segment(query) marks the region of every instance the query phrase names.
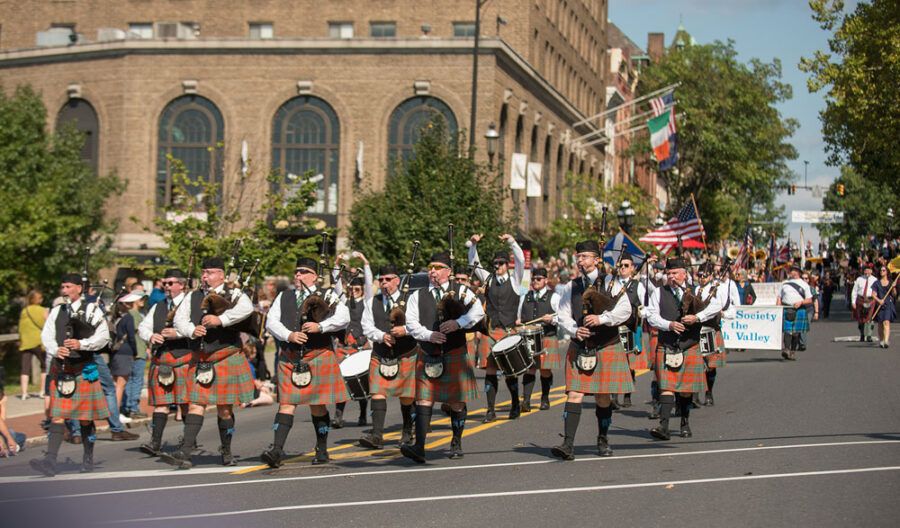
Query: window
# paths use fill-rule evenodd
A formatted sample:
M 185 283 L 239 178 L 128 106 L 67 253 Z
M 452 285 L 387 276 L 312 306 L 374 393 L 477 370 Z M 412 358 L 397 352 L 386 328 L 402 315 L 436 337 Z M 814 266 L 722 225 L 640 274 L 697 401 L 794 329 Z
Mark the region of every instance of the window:
M 326 101 L 310 96 L 300 96 L 287 101 L 278 109 L 273 120 L 272 147 L 272 167 L 277 170 L 281 170 L 287 180 L 287 184 L 311 170 L 314 177 L 319 177 L 316 203 L 311 210 L 314 216 L 324 219 L 330 226 L 336 226 L 338 208 L 340 127 L 338 118 L 332 107 Z
M 453 22 L 453 37 L 475 37 L 475 22 Z
M 66 126 L 73 126 L 76 130 L 84 135 L 84 143 L 82 147 L 82 159 L 97 175 L 98 169 L 98 158 L 99 130 L 97 114 L 91 105 L 84 99 L 73 98 L 68 101 L 58 113 L 56 129 L 58 132 Z
M 389 38 L 396 37 L 396 22 L 372 22 L 370 25 L 370 36 L 374 38 Z
M 274 38 L 274 29 L 272 23 L 249 23 L 249 37 L 252 39 L 270 39 Z
M 173 194 L 172 168 L 167 158 L 169 154 L 182 162 L 191 180 L 201 180 L 212 183 L 222 183 L 224 157 L 219 145 L 224 139 L 224 126 L 221 114 L 217 107 L 209 100 L 197 95 L 186 95 L 178 98 L 169 103 L 160 116 L 158 136 L 157 183 L 157 207 L 162 208 L 172 204 Z M 188 191 L 197 201 L 196 211 L 202 211 L 202 187 L 195 185 L 188 187 Z M 217 200 L 221 198 L 221 184 L 218 188 Z
M 433 97 L 423 96 L 409 99 L 400 104 L 391 115 L 389 123 L 389 140 L 388 163 L 389 171 L 395 167 L 397 160 L 403 160 L 404 162 L 412 157 L 415 145 L 420 137 L 422 128 L 428 124 L 435 116 L 441 116 L 445 121 L 449 136 L 454 142 L 458 131 L 457 121 L 451 109 L 442 101 Z
M 154 35 L 153 30 L 153 24 L 148 22 L 149 23 L 129 23 L 128 38 L 148 39 L 152 39 Z
M 352 22 L 329 22 L 329 37 L 334 38 L 347 39 L 351 39 L 354 35 Z

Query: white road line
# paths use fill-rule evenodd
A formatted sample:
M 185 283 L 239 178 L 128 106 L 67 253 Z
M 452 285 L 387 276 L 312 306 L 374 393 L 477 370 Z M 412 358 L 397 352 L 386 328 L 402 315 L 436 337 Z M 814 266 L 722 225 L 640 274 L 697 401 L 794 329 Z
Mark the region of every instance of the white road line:
M 85 480 L 125 478 L 132 477 L 136 478 L 186 476 L 212 474 L 231 473 L 235 471 L 235 467 L 222 467 L 198 468 L 187 471 L 178 471 L 166 465 L 166 469 L 137 470 L 131 471 L 102 472 L 83 474 L 79 473 L 63 474 L 58 475 L 51 480 L 42 475 L 35 475 L 15 477 L 0 477 L 0 484 L 47 482 L 79 480 Z
M 32 496 L 14 499 L 0 499 L 0 504 L 13 502 L 42 501 L 53 499 L 65 499 L 153 492 L 160 491 L 165 492 L 199 488 L 262 484 L 284 482 L 327 479 L 332 478 L 370 476 L 388 476 L 407 473 L 488 469 L 503 467 L 516 467 L 549 464 L 563 464 L 568 463 L 552 459 L 544 459 L 532 461 L 456 466 L 426 467 L 417 467 L 389 470 L 377 470 L 335 473 L 316 475 L 247 480 L 153 487 L 134 489 L 116 490 L 49 496 Z M 633 459 L 656 458 L 734 453 L 807 448 L 861 446 L 892 444 L 899 444 L 900 440 L 874 440 L 872 441 L 854 441 L 827 443 L 801 444 L 708 450 L 672 452 L 616 456 L 607 458 L 593 457 L 576 458 L 575 462 L 597 462 L 612 463 Z M 177 470 L 171 470 L 163 475 L 174 475 Z M 122 472 L 120 478 L 128 478 L 128 472 Z M 29 476 L 27 481 L 23 478 L 17 482 L 33 482 Z M 189 470 L 177 474 L 190 475 Z M 46 478 L 42 478 L 42 482 L 52 482 Z
M 900 466 L 877 467 L 771 474 L 670 481 L 661 481 L 640 483 L 530 490 L 435 496 L 429 496 L 363 501 L 283 506 L 266 508 L 174 516 L 128 519 L 108 521 L 101 524 L 117 524 L 181 520 L 286 511 L 306 510 L 423 502 L 492 498 L 503 497 L 601 491 L 670 486 L 776 479 L 893 471 L 900 471 Z

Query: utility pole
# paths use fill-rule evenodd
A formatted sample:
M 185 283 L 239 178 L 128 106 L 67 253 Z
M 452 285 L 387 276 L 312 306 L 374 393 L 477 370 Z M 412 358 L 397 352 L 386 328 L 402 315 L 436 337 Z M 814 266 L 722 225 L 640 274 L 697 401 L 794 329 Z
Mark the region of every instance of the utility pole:
M 804 165 L 804 187 L 808 189 L 808 182 L 807 178 L 808 174 L 808 169 L 809 161 L 805 160 L 803 161 Z
M 477 105 L 478 64 L 480 28 L 481 22 L 480 12 L 482 7 L 488 0 L 475 0 L 476 13 L 475 14 L 475 28 L 473 52 L 473 65 L 472 76 L 471 99 L 470 128 L 469 126 L 469 158 L 474 159 L 475 148 Z

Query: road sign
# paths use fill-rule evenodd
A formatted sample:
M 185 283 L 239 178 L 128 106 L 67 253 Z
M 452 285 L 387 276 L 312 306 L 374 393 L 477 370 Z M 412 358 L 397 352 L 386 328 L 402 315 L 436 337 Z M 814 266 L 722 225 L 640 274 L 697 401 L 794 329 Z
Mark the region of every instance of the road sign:
M 844 219 L 844 213 L 836 211 L 808 211 L 794 210 L 792 212 L 791 223 L 810 223 L 814 224 L 823 223 L 843 223 Z

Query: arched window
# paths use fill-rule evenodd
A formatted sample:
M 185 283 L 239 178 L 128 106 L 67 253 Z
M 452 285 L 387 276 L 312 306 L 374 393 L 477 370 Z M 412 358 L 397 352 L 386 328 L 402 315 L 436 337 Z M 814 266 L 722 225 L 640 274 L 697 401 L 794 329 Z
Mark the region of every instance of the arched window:
M 78 131 L 84 135 L 84 143 L 82 149 L 82 159 L 97 175 L 98 169 L 99 128 L 97 115 L 91 104 L 84 99 L 74 98 L 68 100 L 66 104 L 61 108 L 57 116 L 56 129 L 57 133 L 69 123 Z
M 439 99 L 428 96 L 421 96 L 409 99 L 398 105 L 390 116 L 389 127 L 388 165 L 389 171 L 393 169 L 398 159 L 404 162 L 412 157 L 415 145 L 421 135 L 421 130 L 437 114 L 444 118 L 451 141 L 455 140 L 458 130 L 457 120 L 449 106 Z
M 311 170 L 318 180 L 317 201 L 310 211 L 314 216 L 324 219 L 328 225 L 335 226 L 337 221 L 339 189 L 339 164 L 340 124 L 336 113 L 328 103 L 321 99 L 309 96 L 299 96 L 288 101 L 279 108 L 273 119 L 272 146 L 272 168 L 281 170 L 290 182 L 290 175 L 300 176 Z
M 222 195 L 223 165 L 224 155 L 220 147 L 224 139 L 224 125 L 222 116 L 215 104 L 203 97 L 196 95 L 187 95 L 178 98 L 169 103 L 161 114 L 158 135 L 157 183 L 157 207 L 165 207 L 172 204 L 174 183 L 172 180 L 174 168 L 167 158 L 167 154 L 182 162 L 190 180 L 217 184 L 215 200 L 220 200 Z M 187 187 L 187 191 L 198 201 L 195 210 L 202 212 L 203 186 L 194 184 Z

